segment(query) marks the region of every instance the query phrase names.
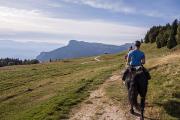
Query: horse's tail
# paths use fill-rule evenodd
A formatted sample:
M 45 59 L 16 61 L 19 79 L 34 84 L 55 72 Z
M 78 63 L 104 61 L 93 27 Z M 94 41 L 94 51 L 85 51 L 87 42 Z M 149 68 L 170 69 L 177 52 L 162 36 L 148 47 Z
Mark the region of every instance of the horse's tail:
M 128 93 L 129 92 L 128 96 L 129 94 L 128 98 L 129 96 L 129 101 L 131 105 L 136 106 L 138 105 L 137 100 L 138 93 L 137 88 L 134 82 L 130 83 L 129 89 Z

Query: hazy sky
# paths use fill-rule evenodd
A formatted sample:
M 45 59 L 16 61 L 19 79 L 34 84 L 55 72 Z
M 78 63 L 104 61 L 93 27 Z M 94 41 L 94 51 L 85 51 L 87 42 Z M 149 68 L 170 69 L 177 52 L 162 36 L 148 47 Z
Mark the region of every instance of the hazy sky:
M 82 40 L 92 42 L 100 42 L 113 44 L 117 44 L 117 45 L 136 40 L 142 38 L 150 26 L 155 25 L 164 24 L 168 22 L 172 22 L 176 18 L 180 19 L 180 0 L 0 0 L 0 39 L 4 39 L 21 41 L 26 42 L 26 41 L 51 42 L 56 42 L 66 44 L 70 39 Z

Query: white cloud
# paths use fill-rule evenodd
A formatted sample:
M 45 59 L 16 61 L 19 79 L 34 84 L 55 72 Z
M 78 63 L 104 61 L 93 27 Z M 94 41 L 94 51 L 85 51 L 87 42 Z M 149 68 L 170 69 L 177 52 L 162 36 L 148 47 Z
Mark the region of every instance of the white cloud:
M 4 7 L 0 7 L 0 32 L 15 32 L 13 33 L 20 32 L 28 32 L 54 34 L 67 35 L 78 38 L 85 38 L 90 39 L 88 38 L 98 39 L 102 39 L 106 38 L 110 41 L 114 38 L 120 38 L 124 37 L 124 40 L 131 38 L 137 39 L 137 37 L 142 37 L 146 31 L 146 28 L 126 25 L 94 20 L 84 21 L 68 19 L 55 18 L 51 18 L 42 14 L 41 11 L 35 10 L 29 10 L 19 9 Z M 70 38 L 73 39 L 75 38 Z
M 136 9 L 134 7 L 126 5 L 122 2 L 122 0 L 117 1 L 119 2 L 112 2 L 111 0 L 107 1 L 109 0 L 63 0 L 63 1 L 71 3 L 80 4 L 86 5 L 96 8 L 104 9 L 113 11 L 117 12 L 128 13 L 135 13 L 136 11 Z
M 54 3 L 47 3 L 48 6 L 55 8 L 59 8 L 63 7 L 63 5 L 59 3 L 60 4 Z
M 147 17 L 162 18 L 167 18 L 167 14 L 159 11 L 157 10 L 147 10 L 139 8 L 138 8 L 135 6 L 131 6 L 128 4 L 124 2 L 126 1 L 122 0 L 115 1 L 109 0 L 62 0 L 69 3 L 73 3 L 83 5 L 87 5 L 94 8 L 98 8 L 107 10 L 111 11 L 116 12 L 127 14 L 140 15 L 149 16 Z M 174 15 L 168 15 L 172 17 L 170 18 L 174 18 L 176 16 Z
M 25 15 L 28 16 L 39 16 L 40 14 L 38 10 L 30 10 L 30 11 L 22 9 L 11 8 L 2 6 L 0 6 L 0 15 L 1 17 L 5 16 L 3 17 L 9 16 L 13 16 L 24 17 Z
M 142 10 L 141 9 L 140 14 L 151 17 L 160 18 L 167 18 L 167 16 L 163 13 L 156 10 L 150 10 L 152 11 L 146 10 Z

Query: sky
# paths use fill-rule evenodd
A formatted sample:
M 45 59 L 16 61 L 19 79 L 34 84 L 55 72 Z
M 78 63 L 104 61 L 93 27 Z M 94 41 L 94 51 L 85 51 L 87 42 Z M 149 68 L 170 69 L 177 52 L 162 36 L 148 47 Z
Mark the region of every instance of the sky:
M 172 22 L 175 18 L 180 19 L 180 0 L 0 0 L 0 40 L 13 40 L 23 42 L 33 41 L 34 42 L 41 42 L 56 43 L 67 44 L 69 40 L 78 40 L 90 42 L 99 42 L 109 44 L 120 45 L 126 43 L 132 42 L 139 39 L 143 38 L 145 34 L 150 27 L 154 25 L 163 25 L 169 22 Z

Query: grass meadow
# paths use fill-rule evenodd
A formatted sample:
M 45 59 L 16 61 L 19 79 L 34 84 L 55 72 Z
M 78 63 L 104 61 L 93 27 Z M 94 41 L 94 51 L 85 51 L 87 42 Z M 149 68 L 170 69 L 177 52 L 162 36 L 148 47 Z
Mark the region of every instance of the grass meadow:
M 44 119 L 42 120 L 51 119 L 64 119 L 68 118 L 68 114 L 71 108 L 89 96 L 90 91 L 98 87 L 99 84 L 103 83 L 106 78 L 110 77 L 112 72 L 124 66 L 121 61 L 124 59 L 120 57 L 123 55 L 104 55 L 99 58 L 101 61 L 99 62 L 95 61 L 94 57 L 74 59 L 59 61 L 60 62 L 45 63 L 34 65 L 25 65 L 4 67 L 0 68 L 0 118 L 3 120 L 22 120 L 29 119 L 37 120 Z M 86 64 L 82 64 L 83 62 L 87 62 Z

